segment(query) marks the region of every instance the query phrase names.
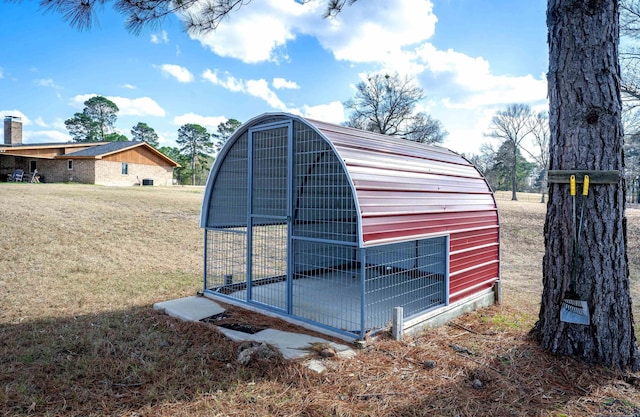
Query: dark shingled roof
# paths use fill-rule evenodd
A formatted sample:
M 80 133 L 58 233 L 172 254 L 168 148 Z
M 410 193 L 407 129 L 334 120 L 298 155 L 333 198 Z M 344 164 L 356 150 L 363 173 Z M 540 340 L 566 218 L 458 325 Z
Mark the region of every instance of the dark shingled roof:
M 141 141 L 125 141 L 121 142 L 112 142 L 105 144 L 70 153 L 65 155 L 69 157 L 93 157 L 108 154 L 119 151 L 129 148 L 137 146 L 145 142 Z

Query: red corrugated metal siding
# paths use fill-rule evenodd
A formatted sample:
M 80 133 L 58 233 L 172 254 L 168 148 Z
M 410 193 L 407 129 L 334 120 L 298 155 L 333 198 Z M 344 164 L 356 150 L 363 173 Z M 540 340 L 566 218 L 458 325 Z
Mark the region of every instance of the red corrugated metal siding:
M 409 193 L 398 190 L 394 192 L 374 192 L 356 189 L 360 206 L 360 212 L 363 217 L 376 216 L 384 216 L 421 213 L 426 215 L 445 212 L 477 211 L 490 210 L 493 200 L 492 195 L 469 195 L 437 193 Z M 364 241 L 366 242 L 370 240 L 365 234 Z
M 441 174 L 427 173 L 423 173 L 408 171 L 400 172 L 372 167 L 350 166 L 350 172 L 352 180 L 355 186 L 360 189 L 381 190 L 393 190 L 397 189 L 397 183 L 401 178 L 404 190 L 425 192 L 432 191 L 449 190 L 450 192 L 473 193 L 486 193 L 487 186 L 483 178 L 479 178 L 473 179 L 468 177 L 465 181 L 461 181 L 455 176 L 445 176 Z
M 476 268 L 454 275 L 450 275 L 450 302 L 454 302 L 473 294 L 492 287 L 499 275 L 499 262 L 496 260 L 488 264 L 479 266 Z
M 450 237 L 450 249 L 451 253 L 455 253 L 457 251 L 468 249 L 475 247 L 499 242 L 499 230 L 497 225 L 490 228 L 464 231 L 453 233 Z
M 427 220 L 423 214 L 363 218 L 363 233 L 375 240 L 390 240 L 399 234 L 411 234 L 417 236 L 438 235 L 454 233 L 450 240 L 452 251 L 464 248 L 459 246 L 465 244 L 474 246 L 497 242 L 496 213 L 476 212 L 448 212 L 446 213 L 434 213 Z M 458 232 L 462 230 L 469 230 L 465 233 Z
M 496 203 L 491 191 L 482 175 L 466 159 L 455 153 L 443 148 L 419 144 L 375 134 L 309 120 L 330 141 L 344 162 L 355 188 L 361 219 L 363 246 L 448 234 L 450 245 L 449 271 L 450 275 L 450 303 L 491 287 L 499 277 L 499 224 Z
M 499 250 L 497 242 L 495 245 L 477 247 L 467 251 L 451 254 L 450 259 L 450 273 L 454 274 L 459 271 L 466 270 L 478 265 L 497 260 L 499 256 Z

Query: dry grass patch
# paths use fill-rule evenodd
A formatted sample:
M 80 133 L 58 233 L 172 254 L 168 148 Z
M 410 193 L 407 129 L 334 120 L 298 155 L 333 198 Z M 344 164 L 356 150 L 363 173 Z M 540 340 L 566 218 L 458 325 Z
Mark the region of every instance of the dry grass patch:
M 184 323 L 151 310 L 154 302 L 193 294 L 201 287 L 203 232 L 197 227 L 202 189 L 144 187 L 116 188 L 76 185 L 36 184 L 0 184 L 0 209 L 3 214 L 3 232 L 0 244 L 0 402 L 1 415 L 100 416 L 397 416 L 571 416 L 640 414 L 640 394 L 634 376 L 546 354 L 527 336 L 537 317 L 541 287 L 544 209 L 537 196 L 523 196 L 519 202 L 499 199 L 502 225 L 502 271 L 505 303 L 459 318 L 450 324 L 398 343 L 385 337 L 372 341 L 352 360 L 321 359 L 328 370 L 320 375 L 309 370 L 301 362 L 280 360 L 243 366 L 236 363 L 238 345 L 221 336 L 210 323 Z M 629 247 L 634 299 L 638 290 L 640 213 L 629 209 Z M 230 307 L 227 323 L 247 323 L 296 331 L 305 331 L 277 320 Z
M 178 188 L 174 189 L 137 187 L 125 188 L 56 184 L 1 184 L 0 210 L 3 214 L 3 237 L 0 241 L 0 289 L 0 304 L 6 306 L 0 313 L 0 321 L 10 322 L 56 316 L 63 317 L 146 304 L 179 295 L 192 294 L 201 286 L 203 239 L 198 224 L 201 189 Z

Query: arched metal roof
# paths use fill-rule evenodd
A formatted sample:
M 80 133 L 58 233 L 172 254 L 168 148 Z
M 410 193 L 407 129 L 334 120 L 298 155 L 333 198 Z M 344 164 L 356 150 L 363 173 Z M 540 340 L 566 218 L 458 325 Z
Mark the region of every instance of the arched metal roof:
M 457 230 L 498 225 L 497 208 L 493 194 L 485 179 L 471 163 L 461 156 L 445 148 L 417 143 L 406 140 L 307 119 L 332 144 L 343 161 L 354 186 L 360 212 L 363 242 L 367 244 L 406 239 L 433 234 L 440 234 Z
M 451 233 L 478 232 L 484 229 L 498 229 L 497 207 L 492 191 L 483 176 L 468 160 L 452 151 L 442 147 L 423 144 L 389 136 L 341 126 L 284 113 L 265 113 L 246 122 L 231 137 L 221 152 L 210 175 L 215 176 L 217 167 L 234 141 L 251 128 L 278 119 L 290 119 L 303 123 L 317 131 L 331 146 L 344 165 L 346 173 L 352 183 L 359 217 L 361 245 L 365 246 Z M 210 177 L 203 203 L 201 227 L 205 227 L 212 184 Z M 495 241 L 495 234 L 491 232 L 489 240 Z

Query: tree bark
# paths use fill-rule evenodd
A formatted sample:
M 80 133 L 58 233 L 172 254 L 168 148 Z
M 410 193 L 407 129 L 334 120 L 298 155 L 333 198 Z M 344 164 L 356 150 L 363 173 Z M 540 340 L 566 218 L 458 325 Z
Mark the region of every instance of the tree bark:
M 543 292 L 539 318 L 533 330 L 542 347 L 556 354 L 576 356 L 586 361 L 612 367 L 638 369 L 640 362 L 633 326 L 627 253 L 624 180 L 621 174 L 617 184 L 591 185 L 587 198 L 580 196 L 581 184 L 577 188 L 577 219 L 584 204 L 584 217 L 576 260 L 577 297 L 588 302 L 591 318 L 590 326 L 560 322 L 560 305 L 570 286 L 573 251 L 572 239 L 573 227 L 571 198 L 568 184 L 549 184 L 548 204 L 544 230 L 545 240 L 545 253 L 543 261 Z M 548 88 L 550 109 L 550 170 L 618 170 L 623 174 L 623 138 L 619 84 L 618 41 L 619 37 L 618 0 L 548 0 L 547 14 L 549 54 Z M 581 230 L 577 221 L 575 227 Z

